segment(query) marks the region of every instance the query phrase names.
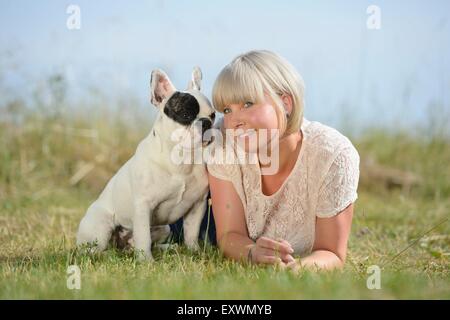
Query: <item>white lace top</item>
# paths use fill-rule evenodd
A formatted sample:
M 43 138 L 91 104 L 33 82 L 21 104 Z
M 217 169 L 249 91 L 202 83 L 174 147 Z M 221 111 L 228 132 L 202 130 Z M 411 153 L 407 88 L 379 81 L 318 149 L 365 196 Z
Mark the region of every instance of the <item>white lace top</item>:
M 220 179 L 231 181 L 242 202 L 244 209 L 249 237 L 255 240 L 263 235 L 275 239 L 281 238 L 286 240 L 292 245 L 295 254 L 305 255 L 310 253 L 314 243 L 316 218 L 332 217 L 340 212 L 357 199 L 357 190 L 359 178 L 359 155 L 350 140 L 336 130 L 321 123 L 304 119 L 301 128 L 303 135 L 302 143 L 298 158 L 293 169 L 280 188 L 274 194 L 267 196 L 262 192 L 260 164 L 207 164 L 208 172 L 212 175 Z M 223 122 L 219 127 L 223 130 Z

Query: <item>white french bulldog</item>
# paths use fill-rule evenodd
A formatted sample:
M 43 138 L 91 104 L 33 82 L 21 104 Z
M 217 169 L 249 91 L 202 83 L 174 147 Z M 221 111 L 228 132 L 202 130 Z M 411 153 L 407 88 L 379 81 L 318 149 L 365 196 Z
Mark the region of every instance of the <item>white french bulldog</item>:
M 200 91 L 202 74 L 197 66 L 192 73 L 192 77 L 186 91 L 177 91 L 167 75 L 161 70 L 153 70 L 151 77 L 151 101 L 159 110 L 154 126 L 148 136 L 139 144 L 133 157 L 127 161 L 111 179 L 99 197 L 89 208 L 80 223 L 77 238 L 77 245 L 92 244 L 93 251 L 102 251 L 106 249 L 110 241 L 115 238 L 123 239 L 134 247 L 140 259 L 152 260 L 151 246 L 153 242 L 169 237 L 170 225 L 183 216 L 184 242 L 189 249 L 198 250 L 198 238 L 200 226 L 207 205 L 208 183 L 205 164 L 176 164 L 171 157 L 171 153 L 177 142 L 172 141 L 172 133 L 176 130 L 185 130 L 187 136 L 194 130 L 201 128 L 202 139 L 205 132 L 213 126 L 215 114 L 210 102 Z M 212 142 L 201 140 L 203 148 Z

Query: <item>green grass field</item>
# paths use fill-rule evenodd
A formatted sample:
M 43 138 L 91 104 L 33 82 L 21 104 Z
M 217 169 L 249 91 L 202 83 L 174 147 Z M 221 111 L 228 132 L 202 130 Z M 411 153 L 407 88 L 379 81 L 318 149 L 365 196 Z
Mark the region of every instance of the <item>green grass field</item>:
M 450 141 L 438 135 L 416 138 L 403 133 L 384 133 L 380 130 L 372 130 L 353 140 L 360 153 L 362 162 L 370 158 L 383 167 L 406 171 L 420 178 L 415 186 L 394 185 L 382 177 L 366 175 L 362 166 L 359 196 L 355 211 L 346 267 L 341 271 L 313 273 L 304 271 L 296 275 L 283 270 L 243 265 L 226 260 L 215 248 L 203 246 L 203 251 L 194 254 L 179 246 L 165 251 L 155 251 L 156 262 L 151 264 L 137 262 L 130 254 L 110 250 L 98 256 L 87 256 L 77 251 L 74 244 L 77 226 L 87 207 L 97 196 L 106 182 L 125 160 L 132 155 L 138 142 L 151 129 L 145 115 L 124 121 L 126 111 L 113 113 L 101 112 L 80 112 L 65 116 L 48 114 L 43 116 L 40 110 L 12 108 L 3 110 L 0 122 L 0 299 L 7 299 L 112 299 L 323 299 L 413 299 L 450 299 L 450 224 L 448 220 L 450 209 Z M 81 290 L 69 290 L 66 285 L 68 265 L 79 265 L 81 272 Z M 372 265 L 381 266 L 381 289 L 369 290 L 366 285 L 367 268 Z

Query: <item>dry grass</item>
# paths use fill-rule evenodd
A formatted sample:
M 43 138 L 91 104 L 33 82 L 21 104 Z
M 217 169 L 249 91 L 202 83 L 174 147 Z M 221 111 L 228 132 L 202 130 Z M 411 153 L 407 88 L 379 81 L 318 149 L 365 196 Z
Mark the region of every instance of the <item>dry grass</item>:
M 127 254 L 111 250 L 99 256 L 87 256 L 75 250 L 74 239 L 78 223 L 90 202 L 94 200 L 110 176 L 132 155 L 139 140 L 149 131 L 151 124 L 149 115 L 140 115 L 126 122 L 121 112 L 71 112 L 70 116 L 46 113 L 38 109 L 29 110 L 20 105 L 10 106 L 1 111 L 0 132 L 0 298 L 138 298 L 208 298 L 271 298 L 275 299 L 320 298 L 450 298 L 449 271 L 450 237 L 448 220 L 424 236 L 425 232 L 450 216 L 450 141 L 437 136 L 421 140 L 402 134 L 386 134 L 381 131 L 370 132 L 354 140 L 363 160 L 369 158 L 384 166 L 413 173 L 422 179 L 420 184 L 406 188 L 381 183 L 375 179 L 362 176 L 351 237 L 348 263 L 343 271 L 317 274 L 306 272 L 296 275 L 280 270 L 245 266 L 224 259 L 215 248 L 207 247 L 205 252 L 194 254 L 179 246 L 164 252 L 156 252 L 157 260 L 154 264 L 139 263 Z M 80 266 L 82 273 L 82 290 L 68 290 L 66 286 L 66 270 L 71 263 Z M 382 266 L 382 290 L 370 290 L 366 288 L 367 267 L 374 264 Z M 394 256 L 416 240 L 415 244 L 392 261 Z

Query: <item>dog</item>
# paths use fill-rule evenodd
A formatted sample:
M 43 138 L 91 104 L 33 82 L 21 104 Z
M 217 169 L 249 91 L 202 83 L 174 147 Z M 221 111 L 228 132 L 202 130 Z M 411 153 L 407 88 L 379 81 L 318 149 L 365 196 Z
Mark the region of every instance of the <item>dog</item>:
M 166 73 L 160 69 L 152 70 L 150 83 L 151 89 L 151 103 L 158 108 L 158 114 L 151 131 L 139 144 L 134 155 L 127 161 L 109 181 L 97 200 L 91 204 L 80 223 L 77 235 L 77 246 L 91 244 L 91 250 L 98 252 L 105 250 L 112 240 L 124 247 L 132 245 L 140 260 L 154 260 L 151 251 L 152 243 L 166 239 L 171 234 L 169 225 L 183 216 L 184 243 L 190 250 L 198 250 L 198 239 L 200 226 L 207 206 L 208 182 L 205 164 L 175 164 L 170 154 L 177 143 L 173 141 L 173 132 L 177 131 L 189 137 L 191 132 L 201 130 L 201 147 L 207 147 L 213 140 L 203 141 L 204 133 L 214 125 L 215 113 L 209 100 L 200 92 L 202 75 L 200 68 L 195 67 L 186 91 L 177 91 Z

